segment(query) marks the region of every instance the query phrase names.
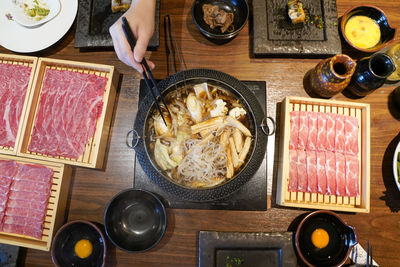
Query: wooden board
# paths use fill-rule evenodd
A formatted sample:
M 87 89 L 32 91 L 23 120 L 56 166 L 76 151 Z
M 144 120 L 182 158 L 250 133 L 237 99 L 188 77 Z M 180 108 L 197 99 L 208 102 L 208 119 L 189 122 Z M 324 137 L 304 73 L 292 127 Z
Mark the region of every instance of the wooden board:
M 50 168 L 54 171 L 49 202 L 47 209 L 42 237 L 40 240 L 32 237 L 16 234 L 0 232 L 0 243 L 48 251 L 50 250 L 53 233 L 63 224 L 67 199 L 69 190 L 71 174 L 71 168 L 62 164 L 24 158 L 8 155 L 0 155 L 0 160 L 13 160 L 19 163 L 26 164 L 39 164 Z
M 295 97 L 287 97 L 283 102 L 281 124 L 280 161 L 280 166 L 278 170 L 277 193 L 277 204 L 284 206 L 317 209 L 325 209 L 350 212 L 358 212 L 369 213 L 370 207 L 370 109 L 369 104 L 351 102 Z M 290 128 L 290 111 L 309 111 L 340 114 L 357 117 L 360 124 L 359 131 L 359 168 L 360 178 L 359 182 L 360 196 L 355 197 L 332 196 L 315 193 L 293 192 L 288 192 L 289 174 L 289 150 Z
M 16 55 L 4 54 L 0 54 L 0 64 L 2 63 L 16 65 L 21 65 L 31 67 L 31 71 L 29 81 L 25 98 L 22 111 L 17 133 L 15 145 L 11 147 L 0 146 L 0 154 L 16 155 L 17 151 L 18 143 L 22 134 L 22 128 L 24 117 L 26 112 L 26 108 L 31 92 L 31 88 L 33 81 L 36 67 L 37 63 L 37 57 L 24 56 Z
M 117 80 L 118 75 L 113 66 L 71 61 L 60 60 L 45 58 L 39 58 L 38 64 L 33 84 L 32 92 L 28 106 L 28 112 L 23 123 L 23 136 L 18 148 L 17 155 L 32 158 L 49 161 L 84 167 L 95 168 L 101 168 L 103 163 L 104 156 L 107 143 L 114 103 L 116 92 Z M 84 153 L 78 159 L 74 159 L 57 156 L 56 157 L 30 152 L 28 149 L 40 98 L 40 94 L 45 73 L 47 69 L 53 69 L 79 72 L 89 74 L 94 74 L 99 76 L 108 78 L 103 97 L 103 107 L 101 116 L 97 120 L 95 135 L 90 139 L 86 145 Z

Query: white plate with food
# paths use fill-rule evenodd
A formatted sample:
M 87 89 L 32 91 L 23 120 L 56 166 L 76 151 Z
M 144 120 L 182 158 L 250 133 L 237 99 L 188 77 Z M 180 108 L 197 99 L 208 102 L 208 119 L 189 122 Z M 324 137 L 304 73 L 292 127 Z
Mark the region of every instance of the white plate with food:
M 41 18 L 47 20 L 42 23 L 31 26 L 23 25 L 20 21 L 20 17 L 15 14 L 15 5 L 16 1 L 20 1 L 23 2 L 23 0 L 9 0 L 5 1 L 0 1 L 0 45 L 12 51 L 22 53 L 27 53 L 36 52 L 48 48 L 62 38 L 70 28 L 76 17 L 78 6 L 78 0 L 55 0 L 59 2 L 60 6 L 60 9 L 54 17 L 51 13 L 51 8 L 49 3 L 54 0 L 47 0 L 49 11 L 48 15 L 52 15 L 50 20 L 46 17 Z M 38 3 L 42 3 L 45 1 L 35 1 Z
M 28 27 L 35 27 L 43 24 L 49 21 L 57 16 L 61 9 L 61 5 L 59 0 L 11 0 L 12 11 L 11 15 L 16 22 L 23 26 Z
M 399 191 L 400 191 L 400 182 L 399 178 L 400 170 L 400 154 L 399 156 L 400 150 L 400 142 L 399 142 L 394 153 L 393 160 L 393 171 L 394 179 Z

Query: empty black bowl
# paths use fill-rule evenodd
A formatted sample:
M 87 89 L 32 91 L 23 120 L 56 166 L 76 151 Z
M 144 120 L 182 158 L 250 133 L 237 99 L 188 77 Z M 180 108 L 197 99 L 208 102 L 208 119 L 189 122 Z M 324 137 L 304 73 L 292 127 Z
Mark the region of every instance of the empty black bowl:
M 51 250 L 51 254 L 52 260 L 55 266 L 65 266 L 88 267 L 104 266 L 106 255 L 106 246 L 104 237 L 100 229 L 94 224 L 90 222 L 81 220 L 69 222 L 62 226 L 57 232 L 52 243 Z M 78 257 L 75 252 L 75 247 L 76 243 L 83 239 L 89 240 L 92 245 L 92 252 L 88 257 L 83 259 Z
M 122 250 L 129 252 L 139 252 L 148 250 L 155 246 L 161 239 L 165 232 L 167 221 L 165 208 L 161 201 L 152 193 L 144 190 L 134 189 L 128 189 L 117 194 L 109 203 L 106 208 L 104 216 L 104 222 L 106 233 L 109 238 L 115 246 Z
M 248 19 L 249 13 L 249 9 L 248 4 L 246 0 L 195 0 L 192 7 L 192 17 L 195 24 L 198 28 L 205 36 L 211 39 L 220 40 L 227 40 L 232 38 L 236 36 L 245 25 Z M 234 15 L 232 23 L 233 27 L 231 31 L 221 32 L 220 27 L 216 27 L 213 29 L 204 21 L 203 16 L 203 8 L 202 8 L 204 4 L 210 4 L 216 6 L 218 6 L 220 10 L 223 10 Z
M 333 211 L 320 210 L 311 213 L 303 218 L 298 226 L 295 236 L 295 244 L 297 252 L 302 261 L 309 266 L 341 266 L 347 259 L 353 246 L 357 244 L 357 237 L 353 227 L 348 225 L 337 215 Z M 312 233 L 319 228 L 325 230 L 329 236 L 329 242 L 326 247 L 320 248 L 314 246 L 311 239 Z

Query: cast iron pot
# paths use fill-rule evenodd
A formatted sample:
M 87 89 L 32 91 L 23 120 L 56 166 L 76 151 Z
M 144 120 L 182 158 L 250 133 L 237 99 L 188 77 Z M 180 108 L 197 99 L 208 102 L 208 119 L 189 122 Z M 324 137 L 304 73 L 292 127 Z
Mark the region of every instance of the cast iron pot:
M 154 102 L 150 94 L 146 95 L 139 107 L 134 125 L 134 129 L 130 131 L 135 134 L 131 144 L 127 142 L 128 146 L 135 148 L 138 159 L 143 169 L 150 179 L 164 190 L 184 200 L 199 202 L 210 201 L 222 198 L 231 194 L 237 190 L 249 180 L 256 172 L 260 166 L 265 156 L 267 141 L 267 135 L 271 134 L 266 126 L 266 122 L 263 111 L 258 101 L 252 92 L 241 82 L 235 78 L 225 73 L 208 69 L 193 69 L 180 72 L 170 76 L 158 83 L 158 87 L 164 96 L 182 86 L 189 87 L 194 84 L 206 82 L 213 85 L 217 85 L 237 96 L 241 103 L 249 113 L 250 117 L 250 130 L 252 133 L 253 141 L 245 163 L 232 179 L 215 187 L 209 188 L 201 188 L 197 189 L 184 186 L 174 182 L 158 167 L 149 148 L 148 120 L 151 116 L 155 107 Z

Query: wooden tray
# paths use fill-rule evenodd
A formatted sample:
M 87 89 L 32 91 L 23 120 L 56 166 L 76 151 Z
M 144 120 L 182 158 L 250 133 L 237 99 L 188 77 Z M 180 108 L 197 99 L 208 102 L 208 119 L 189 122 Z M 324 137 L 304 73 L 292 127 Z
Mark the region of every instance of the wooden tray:
M 113 66 L 88 63 L 44 58 L 39 58 L 32 89 L 32 93 L 29 100 L 28 109 L 28 113 L 23 122 L 23 136 L 18 148 L 17 155 L 32 158 L 49 161 L 84 167 L 95 168 L 100 168 L 102 167 L 108 136 L 116 93 L 117 79 L 118 75 Z M 28 149 L 38 106 L 44 76 L 46 69 L 52 69 L 74 71 L 90 74 L 94 74 L 99 76 L 108 78 L 103 97 L 103 107 L 101 116 L 97 119 L 96 130 L 94 135 L 86 145 L 84 153 L 78 160 L 74 159 L 62 157 L 56 157 L 30 152 Z
M 281 125 L 280 160 L 280 166 L 278 170 L 277 193 L 277 204 L 284 206 L 317 209 L 325 209 L 350 212 L 358 212 L 369 213 L 370 207 L 370 109 L 369 104 L 350 102 L 318 99 L 295 97 L 287 97 L 283 102 L 282 110 Z M 310 111 L 342 114 L 357 117 L 360 123 L 359 134 L 359 167 L 360 179 L 359 183 L 360 197 L 354 197 L 332 196 L 314 193 L 292 192 L 288 192 L 289 172 L 289 150 L 290 128 L 290 112 L 299 110 L 302 111 Z
M 53 233 L 63 224 L 67 199 L 69 190 L 71 174 L 71 168 L 62 164 L 24 158 L 8 155 L 0 155 L 0 160 L 13 160 L 20 163 L 27 164 L 39 164 L 47 167 L 53 169 L 54 173 L 53 178 L 50 197 L 46 215 L 43 233 L 41 240 L 32 237 L 16 234 L 0 232 L 0 243 L 3 243 L 18 246 L 42 250 L 49 251 L 51 244 Z
M 0 54 L 0 63 L 4 63 L 16 65 L 22 65 L 26 66 L 31 67 L 31 71 L 26 95 L 24 102 L 20 120 L 18 128 L 18 132 L 16 137 L 16 141 L 14 147 L 8 147 L 0 146 L 0 154 L 4 154 L 15 155 L 17 154 L 17 150 L 18 144 L 20 140 L 20 136 L 22 135 L 22 128 L 24 117 L 26 112 L 26 108 L 31 92 L 31 88 L 33 81 L 34 76 L 37 63 L 37 57 L 23 56 L 7 54 Z

